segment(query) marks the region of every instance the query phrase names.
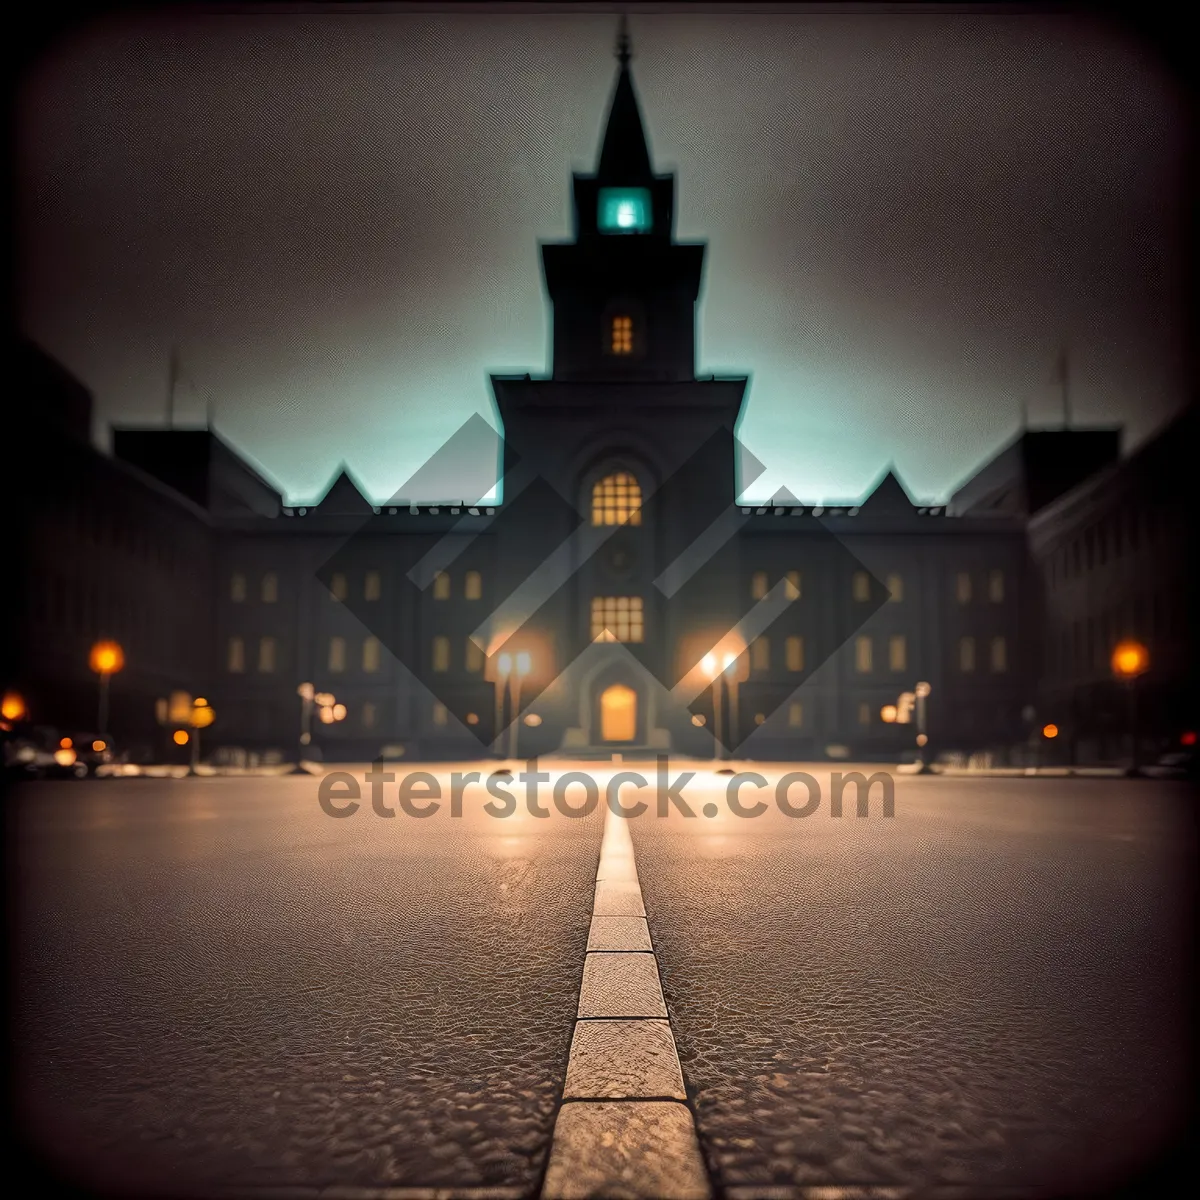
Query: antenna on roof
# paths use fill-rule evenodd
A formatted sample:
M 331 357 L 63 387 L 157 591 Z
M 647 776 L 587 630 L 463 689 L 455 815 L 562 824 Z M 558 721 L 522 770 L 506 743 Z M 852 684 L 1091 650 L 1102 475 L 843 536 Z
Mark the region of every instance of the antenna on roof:
M 174 410 L 176 390 L 179 379 L 179 355 L 178 348 L 172 344 L 169 354 L 168 379 L 166 421 L 168 428 L 174 428 Z

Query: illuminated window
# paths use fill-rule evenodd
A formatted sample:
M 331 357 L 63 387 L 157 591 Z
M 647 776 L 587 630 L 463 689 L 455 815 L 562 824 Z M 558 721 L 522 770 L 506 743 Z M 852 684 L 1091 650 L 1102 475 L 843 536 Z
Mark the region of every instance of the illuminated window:
M 333 601 L 342 602 L 346 600 L 348 593 L 346 576 L 342 573 L 334 573 L 331 578 L 330 583 L 330 590 Z
M 278 599 L 278 577 L 276 573 L 272 572 L 268 572 L 263 577 L 261 583 L 261 598 L 263 603 L 275 603 Z
M 788 571 L 785 576 L 786 586 L 786 595 L 789 600 L 798 600 L 801 596 L 801 575 L 799 571 Z
M 479 600 L 482 596 L 482 581 L 480 571 L 472 570 L 466 572 L 464 580 L 464 597 L 468 600 Z
M 367 601 L 378 601 L 381 597 L 381 576 L 379 571 L 375 570 L 370 570 L 366 573 L 364 585 L 364 599 Z
M 228 645 L 227 668 L 230 673 L 242 673 L 245 669 L 245 646 L 243 637 L 230 637 Z
M 643 601 L 641 597 L 593 597 L 591 611 L 591 636 L 593 641 L 611 641 L 641 643 L 644 637 Z
M 633 326 L 632 317 L 625 315 L 618 315 L 611 318 L 611 327 L 610 350 L 615 355 L 628 355 L 632 353 L 633 347 Z
M 769 639 L 765 636 L 760 636 L 751 642 L 751 666 L 754 671 L 768 671 L 770 667 L 770 648 Z
M 432 711 L 432 721 L 435 726 L 443 727 L 447 724 L 448 712 L 444 704 L 440 702 L 435 702 Z
M 245 602 L 247 593 L 246 580 L 245 574 L 240 573 L 234 573 L 231 578 L 231 585 L 230 592 L 231 600 L 236 603 Z
M 470 672 L 478 672 L 482 669 L 484 661 L 483 651 L 473 639 L 468 638 L 466 643 L 465 658 L 466 670 Z
M 855 643 L 855 660 L 856 670 L 860 673 L 868 673 L 872 672 L 873 656 L 873 648 L 871 636 L 858 636 Z
M 973 672 L 975 668 L 975 638 L 967 636 L 960 639 L 959 644 L 959 666 L 961 671 L 966 673 Z
M 863 571 L 854 572 L 852 587 L 853 599 L 858 602 L 864 602 L 870 599 L 870 578 L 867 572 Z
M 374 728 L 376 721 L 376 707 L 374 703 L 369 702 L 365 702 L 362 707 L 362 715 L 361 719 L 363 728 L 369 729 Z
M 339 673 L 345 670 L 346 654 L 345 638 L 340 636 L 330 638 L 328 660 L 328 669 L 332 672 Z
M 889 600 L 892 602 L 899 602 L 903 600 L 904 592 L 902 576 L 897 573 L 888 574 L 886 583 L 889 594 Z
M 1007 669 L 1007 654 L 1006 639 L 1000 635 L 991 639 L 990 652 L 991 670 L 996 673 L 1004 673 Z
M 957 573 L 956 582 L 956 597 L 959 604 L 966 604 L 970 602 L 972 597 L 972 586 L 970 573 L 965 571 L 961 571 Z
M 258 652 L 258 672 L 263 673 L 273 673 L 276 668 L 276 641 L 274 637 L 267 636 L 260 638 Z
M 785 642 L 785 650 L 786 666 L 789 671 L 801 671 L 804 667 L 804 645 L 803 638 L 799 636 L 789 636 Z
M 366 638 L 363 643 L 362 654 L 362 665 L 364 672 L 374 673 L 379 671 L 381 662 L 381 645 L 377 637 L 372 636 Z
M 648 232 L 652 226 L 652 209 L 650 191 L 646 188 L 623 188 L 603 187 L 598 192 L 597 226 L 603 234 L 635 234 Z
M 592 494 L 592 526 L 641 525 L 641 492 L 635 476 L 627 472 L 618 472 L 602 479 L 594 484 Z
M 451 583 L 450 576 L 444 572 L 436 572 L 433 584 L 433 598 L 436 600 L 446 600 L 450 598 L 451 592 Z
M 803 726 L 803 705 L 799 702 L 790 702 L 788 710 L 788 726 L 791 728 L 799 728 Z
M 450 660 L 450 645 L 448 637 L 438 635 L 432 639 L 432 669 L 436 672 L 445 672 L 449 670 Z
M 893 671 L 904 671 L 907 666 L 906 639 L 905 635 L 894 635 L 889 640 L 889 668 Z
M 767 573 L 764 571 L 755 571 L 751 578 L 751 595 L 753 599 L 758 600 L 765 598 L 769 590 L 769 582 Z
M 870 704 L 863 702 L 858 705 L 858 723 L 862 726 L 868 726 L 871 721 L 871 713 Z
M 996 569 L 991 571 L 989 575 L 988 590 L 989 600 L 994 603 L 1001 603 L 1004 599 L 1004 574 L 1002 570 Z

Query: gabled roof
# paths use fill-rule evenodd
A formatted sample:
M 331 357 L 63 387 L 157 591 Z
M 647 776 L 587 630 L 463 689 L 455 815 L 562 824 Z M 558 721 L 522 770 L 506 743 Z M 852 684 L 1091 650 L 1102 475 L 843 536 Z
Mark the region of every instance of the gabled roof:
M 859 505 L 860 511 L 874 515 L 909 513 L 914 509 L 914 502 L 895 472 L 894 468 L 889 468 L 870 493 Z
M 311 507 L 322 515 L 350 516 L 369 515 L 374 512 L 374 507 L 361 488 L 343 465 L 321 499 Z

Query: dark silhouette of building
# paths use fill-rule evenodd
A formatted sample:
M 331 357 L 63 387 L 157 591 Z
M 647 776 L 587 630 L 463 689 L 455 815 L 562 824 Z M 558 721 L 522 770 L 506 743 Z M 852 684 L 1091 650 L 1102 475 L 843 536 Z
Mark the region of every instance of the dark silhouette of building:
M 81 719 L 96 685 L 86 670 L 86 644 L 104 634 L 127 640 L 128 671 L 113 685 L 113 730 L 131 740 L 154 736 L 156 702 L 175 687 L 210 698 L 218 715 L 206 745 L 294 756 L 301 729 L 301 683 L 334 695 L 343 718 L 313 725 L 308 753 L 346 759 L 475 755 L 508 722 L 515 698 L 501 671 L 526 654 L 518 754 L 712 754 L 715 730 L 749 757 L 895 757 L 914 750 L 914 724 L 883 721 L 883 710 L 926 681 L 931 749 L 979 749 L 1028 743 L 1040 714 L 1080 691 L 1079 675 L 1044 677 L 1044 649 L 1084 619 L 1082 591 L 1042 585 L 1075 516 L 1129 472 L 1117 462 L 1118 430 L 1026 433 L 981 468 L 945 507 L 913 500 L 892 470 L 860 501 L 812 508 L 783 495 L 766 505 L 739 505 L 735 432 L 748 377 L 697 378 L 694 329 L 706 247 L 674 240 L 675 177 L 655 173 L 622 41 L 619 71 L 595 173 L 573 177 L 575 238 L 542 246 L 542 267 L 554 318 L 550 375 L 494 376 L 491 381 L 504 429 L 502 500 L 485 504 L 486 486 L 440 504 L 370 500 L 344 469 L 314 505 L 294 506 L 212 430 L 115 429 L 111 459 L 86 444 L 80 386 L 60 375 L 29 407 L 72 414 L 38 434 L 46 482 L 30 499 L 24 651 L 7 675 L 48 722 Z M 1166 551 L 1151 564 L 1160 598 L 1177 580 Z M 702 561 L 680 574 L 679 565 L 700 546 Z M 747 616 L 776 604 L 765 624 Z

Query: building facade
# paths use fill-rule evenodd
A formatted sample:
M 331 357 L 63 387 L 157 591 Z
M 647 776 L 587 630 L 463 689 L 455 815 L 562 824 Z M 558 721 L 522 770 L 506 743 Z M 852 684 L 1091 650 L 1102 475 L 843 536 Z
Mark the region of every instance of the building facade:
M 573 176 L 575 238 L 542 246 L 542 270 L 554 321 L 550 375 L 491 377 L 503 434 L 501 499 L 488 505 L 468 488 L 446 504 L 370 500 L 345 470 L 316 504 L 295 507 L 213 431 L 116 428 L 111 460 L 74 439 L 79 491 L 43 496 L 31 512 L 26 625 L 41 628 L 7 673 L 45 712 L 95 684 L 79 673 L 83 642 L 100 635 L 128 638 L 129 675 L 113 684 L 115 736 L 150 736 L 155 704 L 173 688 L 209 698 L 217 713 L 206 747 L 351 760 L 474 756 L 480 753 L 711 756 L 719 743 L 754 758 L 896 757 L 915 751 L 914 724 L 882 719 L 919 682 L 927 683 L 930 750 L 1011 746 L 1029 740 L 1032 709 L 1045 701 L 1044 647 L 1065 618 L 1044 588 L 1058 517 L 1036 517 L 1117 459 L 1116 431 L 1025 434 L 981 469 L 946 506 L 915 502 L 891 470 L 859 502 L 812 508 L 783 495 L 768 505 L 740 506 L 736 438 L 748 377 L 697 377 L 694 336 L 706 247 L 674 240 L 675 178 L 654 173 L 625 47 L 594 174 Z M 126 580 L 131 608 L 73 610 L 51 583 L 65 561 L 78 564 L 84 594 L 101 579 Z M 59 531 L 81 521 L 104 523 L 120 510 L 129 545 L 102 553 L 62 541 Z M 322 721 L 297 694 L 302 684 L 335 697 Z

